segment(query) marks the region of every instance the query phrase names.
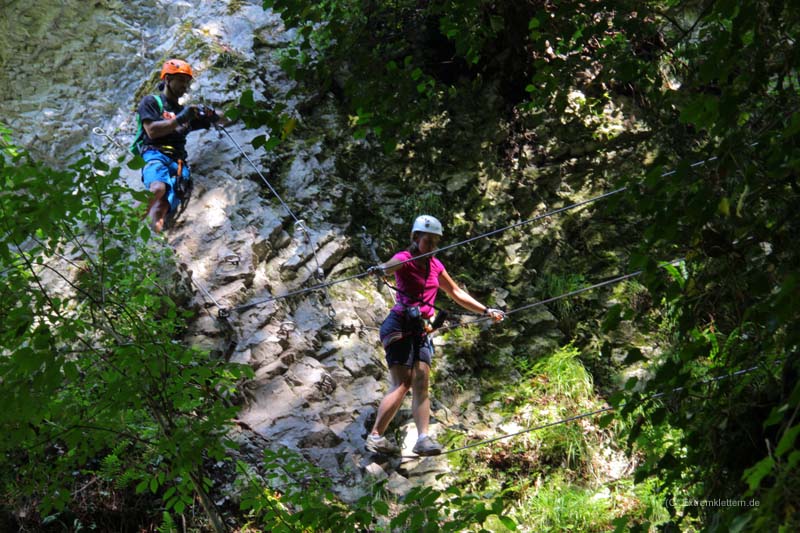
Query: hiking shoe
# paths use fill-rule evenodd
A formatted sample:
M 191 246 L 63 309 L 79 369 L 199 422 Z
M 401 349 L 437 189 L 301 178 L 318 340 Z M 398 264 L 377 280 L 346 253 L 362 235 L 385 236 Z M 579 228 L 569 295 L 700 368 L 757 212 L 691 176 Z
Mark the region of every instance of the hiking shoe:
M 442 453 L 442 446 L 430 436 L 425 436 L 424 438 L 417 441 L 412 451 L 419 456 L 434 456 Z
M 366 439 L 365 446 L 366 450 L 374 453 L 396 455 L 401 452 L 400 448 L 387 439 L 385 436 L 376 437 L 371 434 Z

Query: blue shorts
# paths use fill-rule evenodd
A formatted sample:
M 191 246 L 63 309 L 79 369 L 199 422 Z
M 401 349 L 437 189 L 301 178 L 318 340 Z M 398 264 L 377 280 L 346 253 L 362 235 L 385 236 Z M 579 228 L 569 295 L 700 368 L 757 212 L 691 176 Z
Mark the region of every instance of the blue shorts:
M 380 336 L 385 352 L 388 366 L 402 365 L 410 368 L 414 366 L 415 361 L 423 361 L 430 366 L 434 350 L 431 338 L 425 333 L 414 333 L 409 327 L 404 316 L 398 313 L 391 311 L 382 324 L 380 330 Z
M 170 206 L 169 212 L 173 213 L 181 203 L 181 199 L 176 192 L 175 187 L 178 168 L 178 163 L 174 160 L 157 150 L 150 149 L 144 152 L 142 156 L 146 163 L 145 167 L 142 170 L 142 179 L 145 187 L 149 190 L 150 186 L 153 182 L 161 182 L 167 185 L 167 191 L 166 198 Z M 190 171 L 188 165 L 184 162 L 182 169 L 182 179 L 186 181 L 190 180 Z

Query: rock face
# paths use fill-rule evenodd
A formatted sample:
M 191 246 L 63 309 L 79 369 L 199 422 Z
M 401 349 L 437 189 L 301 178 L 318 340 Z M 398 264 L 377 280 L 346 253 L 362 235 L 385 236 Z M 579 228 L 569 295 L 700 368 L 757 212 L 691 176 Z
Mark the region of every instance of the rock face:
M 291 141 L 280 156 L 251 148 L 250 140 L 261 133 L 234 123 L 227 130 L 283 198 L 291 213 L 280 203 L 231 140 L 214 130 L 190 134 L 187 147 L 195 185 L 190 205 L 166 234 L 194 284 L 193 304 L 202 309 L 185 340 L 255 369 L 255 378 L 245 386 L 247 400 L 238 419 L 265 438 L 255 444 L 294 449 L 327 471 L 343 498 L 357 498 L 375 480 L 388 479 L 388 489 L 402 496 L 415 483 L 431 483 L 449 467 L 446 458 L 430 458 L 401 465 L 398 460 L 379 465 L 363 450 L 363 441 L 389 381 L 377 329 L 391 302 L 366 281 L 358 278 L 323 291 L 272 299 L 319 282 L 318 269 L 330 280 L 360 269 L 345 231 L 349 216 L 333 216 L 331 176 L 336 172 L 334 151 L 317 139 Z M 291 86 L 266 50 L 283 45 L 288 39 L 274 14 L 261 8 L 261 2 L 179 2 L 156 0 L 137 2 L 91 2 L 48 0 L 25 6 L 18 2 L 4 9 L 0 113 L 18 135 L 18 142 L 43 158 L 60 165 L 83 147 L 102 151 L 110 163 L 124 153 L 134 130 L 134 110 L 139 96 L 152 92 L 160 61 L 167 57 L 184 57 L 198 72 L 187 101 L 221 108 L 236 103 L 242 91 L 252 89 L 257 102 L 284 101 L 290 114 L 299 117 L 292 100 L 283 97 Z M 396 429 L 409 451 L 416 434 L 407 409 L 397 415 Z M 331 108 L 324 110 L 325 127 L 346 130 L 346 119 Z M 441 421 L 458 422 L 435 401 L 433 433 L 441 427 Z M 130 188 L 141 189 L 140 173 L 127 170 L 122 173 Z M 447 188 L 456 192 L 465 185 L 465 175 L 452 175 Z M 477 424 L 482 418 L 465 409 L 464 419 Z M 544 310 L 538 318 L 543 324 L 555 322 Z M 34 37 L 35 46 L 20 36 L 26 32 Z M 295 223 L 294 217 L 302 219 L 304 228 Z
M 386 302 L 376 297 L 372 305 L 359 293 L 373 290 L 357 279 L 337 289 L 340 294 L 356 295 L 353 299 L 332 298 L 324 292 L 312 292 L 239 310 L 235 307 L 295 291 L 319 282 L 318 270 L 329 276 L 353 248 L 342 232 L 347 226 L 327 222 L 331 207 L 324 188 L 335 163 L 322 142 L 298 142 L 289 149 L 286 171 L 276 176 L 268 170 L 274 163 L 263 150 L 254 151 L 249 141 L 260 133 L 234 123 L 226 129 L 287 203 L 290 213 L 276 198 L 230 138 L 214 130 L 190 134 L 187 146 L 195 187 L 189 206 L 165 234 L 192 279 L 193 305 L 209 313 L 200 313 L 185 340 L 255 369 L 255 378 L 244 387 L 247 401 L 238 418 L 264 437 L 256 443 L 294 449 L 327 470 L 344 495 L 358 496 L 367 470 L 352 466 L 370 464 L 362 449 L 368 421 L 386 387 L 386 370 L 376 331 L 365 331 L 362 316 L 368 316 L 373 328 L 386 311 Z M 135 108 L 141 95 L 154 92 L 155 76 L 164 57 L 184 57 L 196 70 L 196 81 L 185 101 L 222 108 L 236 102 L 244 89 L 252 89 L 257 101 L 270 100 L 291 88 L 268 54 L 257 52 L 253 45 L 275 47 L 287 40 L 275 15 L 262 9 L 260 2 L 242 2 L 238 9 L 219 2 L 95 2 L 87 11 L 85 2 L 73 1 L 10 6 L 16 16 L 3 16 L 4 46 L 0 47 L 4 66 L 0 75 L 0 110 L 17 137 L 17 142 L 57 166 L 84 149 L 102 150 L 109 163 L 124 154 L 134 132 Z M 131 189 L 141 189 L 140 172 L 127 170 L 122 173 Z M 232 310 L 227 318 L 218 317 L 221 308 Z M 303 228 L 294 222 L 294 216 L 303 220 Z

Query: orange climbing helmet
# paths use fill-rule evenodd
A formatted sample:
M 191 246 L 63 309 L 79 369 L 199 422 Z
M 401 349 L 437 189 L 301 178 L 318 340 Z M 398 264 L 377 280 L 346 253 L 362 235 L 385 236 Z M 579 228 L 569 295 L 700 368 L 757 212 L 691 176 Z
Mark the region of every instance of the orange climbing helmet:
M 193 78 L 193 72 L 191 66 L 185 61 L 178 59 L 168 59 L 163 65 L 161 72 L 160 79 L 164 81 L 166 74 L 184 74 Z

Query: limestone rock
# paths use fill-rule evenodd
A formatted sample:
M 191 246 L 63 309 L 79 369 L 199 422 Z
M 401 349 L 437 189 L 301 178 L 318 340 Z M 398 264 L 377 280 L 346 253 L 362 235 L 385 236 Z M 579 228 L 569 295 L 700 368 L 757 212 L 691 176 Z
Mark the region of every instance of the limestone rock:
M 413 484 L 407 479 L 396 472 L 392 472 L 389 476 L 386 486 L 387 491 L 399 498 L 404 498 L 413 487 Z

